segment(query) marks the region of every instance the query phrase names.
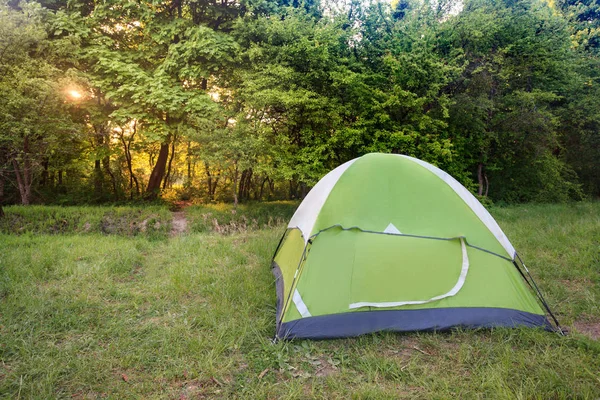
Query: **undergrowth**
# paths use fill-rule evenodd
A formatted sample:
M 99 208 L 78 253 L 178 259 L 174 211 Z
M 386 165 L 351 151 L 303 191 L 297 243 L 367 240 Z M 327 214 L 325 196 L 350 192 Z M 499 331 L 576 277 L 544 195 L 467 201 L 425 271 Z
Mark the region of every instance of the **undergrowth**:
M 278 202 L 241 204 L 236 207 L 230 204 L 223 203 L 211 205 L 201 205 L 186 207 L 185 212 L 191 224 L 191 230 L 198 233 L 207 232 L 214 232 L 224 234 L 229 234 L 243 232 L 249 230 L 272 228 L 278 226 L 284 226 L 292 216 L 299 203 L 292 201 L 276 201 Z
M 142 207 L 124 206 L 109 207 L 87 206 L 68 207 L 58 206 L 36 206 L 13 206 L 5 207 L 5 217 L 0 220 L 0 232 L 8 234 L 24 234 L 28 233 L 37 234 L 82 234 L 97 233 L 133 236 L 141 234 L 151 236 L 166 236 L 170 228 L 171 214 L 165 207 L 157 206 Z

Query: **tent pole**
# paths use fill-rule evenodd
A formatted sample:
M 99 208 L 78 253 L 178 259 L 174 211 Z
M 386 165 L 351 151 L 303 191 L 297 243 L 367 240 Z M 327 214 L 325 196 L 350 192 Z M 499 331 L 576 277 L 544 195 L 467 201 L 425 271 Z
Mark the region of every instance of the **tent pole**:
M 288 228 L 286 228 L 286 229 L 282 235 L 280 239 L 272 257 L 272 261 L 273 261 L 278 252 L 285 237 L 288 232 Z
M 280 318 L 282 320 L 292 295 L 296 282 L 299 277 L 299 273 L 301 265 L 305 261 L 306 257 L 307 249 L 309 244 L 312 244 L 312 240 L 309 240 L 305 245 L 297 267 L 290 288 L 290 292 L 289 292 L 281 310 L 281 314 Z M 279 328 L 281 321 L 276 321 L 276 332 L 275 336 L 277 337 L 277 332 Z
M 524 270 L 526 271 L 527 275 L 531 281 L 531 283 L 526 279 L 526 281 L 532 289 L 534 289 L 538 297 L 542 303 L 544 307 L 553 320 L 556 326 L 557 332 L 563 336 L 567 336 L 565 332 L 561 327 L 557 319 L 551 310 L 535 281 L 531 275 L 528 269 L 522 260 L 517 252 L 515 250 L 515 255 L 521 264 Z M 523 277 L 525 278 L 525 276 L 521 269 L 515 261 L 514 264 L 517 268 Z
M 272 262 L 271 262 L 273 270 L 273 268 L 275 256 L 276 256 L 282 244 L 284 239 L 286 236 L 288 232 L 288 228 L 286 228 L 280 239 L 272 257 Z M 277 330 L 279 326 L 279 321 L 276 321 L 276 331 L 274 336 L 271 340 L 273 344 L 276 344 L 278 340 L 277 334 Z M 276 319 L 280 316 L 276 315 Z M 283 309 L 282 307 L 282 311 L 283 313 Z

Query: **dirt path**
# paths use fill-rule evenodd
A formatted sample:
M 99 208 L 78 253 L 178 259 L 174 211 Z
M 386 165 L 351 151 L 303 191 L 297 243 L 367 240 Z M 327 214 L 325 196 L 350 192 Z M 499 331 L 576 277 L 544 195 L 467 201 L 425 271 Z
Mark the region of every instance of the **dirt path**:
M 577 321 L 573 324 L 577 331 L 595 340 L 600 340 L 600 322 L 577 322 Z
M 172 222 L 170 235 L 173 237 L 178 236 L 188 231 L 188 223 L 184 211 L 177 211 L 172 213 Z

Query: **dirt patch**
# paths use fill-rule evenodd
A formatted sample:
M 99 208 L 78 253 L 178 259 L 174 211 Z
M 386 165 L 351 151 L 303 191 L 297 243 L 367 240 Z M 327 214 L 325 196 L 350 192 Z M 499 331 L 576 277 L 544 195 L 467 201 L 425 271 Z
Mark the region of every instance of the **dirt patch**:
M 571 279 L 563 279 L 558 281 L 568 288 L 570 292 L 574 293 L 578 293 L 586 290 L 592 287 L 593 285 L 592 281 L 587 278 L 575 278 Z
M 174 385 L 180 387 L 179 392 L 179 400 L 197 399 L 221 397 L 224 390 L 224 387 L 230 383 L 230 379 L 218 379 L 214 377 L 201 379 L 189 380 L 182 382 L 174 382 Z
M 176 201 L 172 203 L 171 203 L 169 207 L 170 211 L 177 212 L 177 211 L 181 211 L 185 208 L 192 205 L 193 203 L 190 201 Z
M 389 357 L 393 357 L 398 358 L 402 361 L 407 361 L 414 355 L 420 353 L 425 353 L 420 347 L 420 342 L 416 339 L 412 337 L 405 337 L 400 340 L 397 344 L 392 347 L 386 349 L 385 354 Z
M 411 358 L 414 353 L 414 349 L 410 348 L 402 348 L 398 349 L 390 349 L 386 350 L 384 354 L 388 357 L 391 358 L 395 357 L 400 359 L 402 362 L 407 361 Z
M 173 213 L 173 217 L 171 227 L 171 236 L 177 236 L 187 232 L 188 228 L 188 223 L 184 211 L 177 211 Z
M 313 366 L 314 370 L 313 373 L 315 377 L 326 377 L 337 374 L 339 370 L 340 361 L 329 357 L 320 356 L 322 357 L 312 357 L 307 361 Z
M 576 330 L 581 333 L 589 337 L 594 340 L 600 340 L 600 322 L 575 322 L 573 325 Z
M 316 370 L 315 375 L 317 377 L 325 377 L 339 373 L 338 372 L 338 368 L 329 364 L 325 364 L 320 368 Z

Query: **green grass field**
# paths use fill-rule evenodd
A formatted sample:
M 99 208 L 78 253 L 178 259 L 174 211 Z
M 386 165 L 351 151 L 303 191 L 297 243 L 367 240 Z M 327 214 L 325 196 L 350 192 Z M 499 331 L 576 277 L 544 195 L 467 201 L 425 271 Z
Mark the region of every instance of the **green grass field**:
M 96 208 L 6 207 L 7 217 L 0 226 L 0 398 L 40 398 L 111 399 L 144 398 L 190 399 L 201 398 L 376 398 L 498 398 L 521 399 L 600 398 L 600 203 L 557 205 L 529 205 L 492 209 L 492 213 L 520 252 L 562 323 L 572 330 L 568 337 L 531 329 L 500 329 L 443 333 L 377 334 L 352 339 L 271 343 L 275 321 L 275 289 L 269 261 L 295 204 L 243 206 L 234 214 L 225 206 L 187 208 L 188 234 L 170 236 L 168 208 Z

